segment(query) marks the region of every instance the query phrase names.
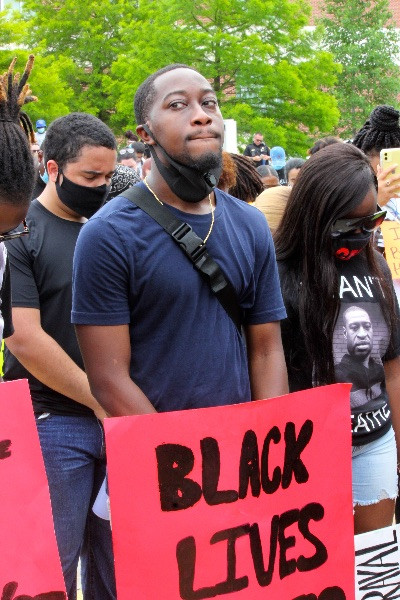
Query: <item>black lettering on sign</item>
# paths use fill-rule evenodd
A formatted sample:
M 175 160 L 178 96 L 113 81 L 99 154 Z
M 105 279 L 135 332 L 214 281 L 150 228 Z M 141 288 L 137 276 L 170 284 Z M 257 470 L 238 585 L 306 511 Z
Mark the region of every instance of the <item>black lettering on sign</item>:
M 307 594 L 299 596 L 292 600 L 346 600 L 346 596 L 344 592 L 340 587 L 336 586 L 332 586 L 323 590 L 319 596 L 312 594 Z
M 291 483 L 293 474 L 297 483 L 307 483 L 309 476 L 308 472 L 300 456 L 301 454 L 310 441 L 313 431 L 313 424 L 311 420 L 307 420 L 301 427 L 298 437 L 296 438 L 295 426 L 294 423 L 287 423 L 285 430 L 285 441 L 286 445 L 285 450 L 284 467 L 282 477 L 282 488 L 287 489 Z
M 357 584 L 360 592 L 366 592 L 362 599 L 373 598 L 391 599 L 400 598 L 400 565 L 397 557 L 399 549 L 396 530 L 391 531 L 393 538 L 387 542 L 383 543 L 356 551 L 356 557 L 362 556 L 366 558 L 360 564 L 357 560 L 356 570 Z M 382 588 L 386 588 L 383 594 Z
M 203 439 L 200 443 L 202 458 L 202 488 L 205 501 L 211 506 L 226 503 L 230 503 L 235 502 L 238 498 L 238 493 L 234 490 L 218 490 L 218 486 L 220 474 L 220 453 L 218 443 L 214 438 L 208 437 Z
M 253 497 L 260 497 L 261 489 L 267 494 L 272 494 L 280 487 L 287 489 L 294 479 L 298 484 L 306 483 L 310 476 L 301 456 L 311 439 L 314 425 L 310 419 L 303 423 L 297 435 L 295 424 L 291 422 L 286 423 L 284 434 L 285 450 L 284 448 L 283 468 L 274 465 L 271 480 L 270 475 L 270 443 L 277 444 L 281 442 L 282 436 L 277 426 L 272 427 L 264 438 L 260 461 L 257 434 L 251 430 L 246 431 L 243 438 L 238 468 L 238 484 L 235 480 L 235 489 L 218 489 L 221 470 L 221 457 L 218 441 L 210 436 L 200 440 L 202 485 L 188 477 L 194 466 L 194 454 L 191 448 L 178 444 L 167 443 L 156 446 L 156 452 L 161 510 L 166 511 L 184 510 L 193 506 L 203 497 L 206 503 L 211 506 L 230 503 L 246 498 L 249 491 Z
M 7 439 L 5 439 L 0 441 L 0 460 L 5 459 L 11 456 L 11 452 L 10 448 L 11 444 L 11 440 Z
M 18 586 L 18 582 L 8 582 L 4 587 L 2 593 L 1 600 L 67 600 L 66 593 L 61 591 L 52 591 L 44 593 L 39 594 L 34 596 L 26 595 L 25 594 L 21 595 L 15 596 Z
M 162 511 L 173 511 L 185 509 L 194 505 L 202 497 L 202 491 L 200 485 L 194 481 L 186 477 L 191 471 L 194 465 L 194 455 L 191 449 L 185 446 L 177 444 L 164 444 L 157 447 L 156 451 L 161 507 Z
M 254 570 L 259 586 L 265 587 L 271 584 L 273 578 L 277 555 L 279 546 L 279 575 L 280 580 L 298 571 L 308 571 L 316 569 L 326 562 L 328 557 L 325 545 L 314 535 L 309 531 L 309 524 L 311 520 L 318 521 L 324 517 L 324 510 L 322 506 L 316 503 L 311 503 L 300 509 L 289 510 L 281 515 L 273 515 L 268 539 L 262 541 L 258 524 L 246 524 L 221 531 L 216 533 L 211 537 L 210 544 L 215 544 L 222 541 L 227 541 L 226 579 L 222 582 L 195 590 L 194 586 L 196 567 L 196 542 L 193 536 L 186 537 L 177 543 L 176 553 L 179 575 L 180 597 L 184 600 L 200 600 L 238 591 L 246 588 L 249 584 L 248 575 L 236 578 L 236 539 L 248 535 Z M 296 558 L 287 559 L 287 552 L 296 546 L 296 536 L 286 536 L 286 529 L 297 523 L 300 532 L 311 544 L 316 551 L 310 556 L 306 557 L 301 555 Z M 267 570 L 265 570 L 264 558 L 265 548 L 269 549 Z M 324 599 L 329 600 L 329 595 Z M 294 552 L 289 553 L 293 556 Z

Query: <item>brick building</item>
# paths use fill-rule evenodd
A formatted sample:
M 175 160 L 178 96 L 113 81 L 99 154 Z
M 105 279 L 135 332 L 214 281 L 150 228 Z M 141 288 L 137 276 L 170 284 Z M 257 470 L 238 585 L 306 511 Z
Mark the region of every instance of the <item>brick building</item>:
M 400 28 L 400 0 L 389 0 L 389 5 L 391 13 L 392 12 L 395 23 L 398 28 Z M 324 0 L 310 0 L 310 4 L 312 5 L 313 9 L 313 14 L 317 17 L 320 13 L 319 7 Z

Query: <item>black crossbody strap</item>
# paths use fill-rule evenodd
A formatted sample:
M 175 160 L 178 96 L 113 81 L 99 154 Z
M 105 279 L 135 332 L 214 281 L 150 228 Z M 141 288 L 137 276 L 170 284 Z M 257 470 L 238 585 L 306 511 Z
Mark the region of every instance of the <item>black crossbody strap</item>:
M 221 268 L 208 253 L 204 242 L 193 230 L 190 225 L 176 218 L 168 208 L 157 201 L 147 188 L 136 185 L 120 194 L 135 204 L 155 220 L 164 230 L 168 232 L 207 282 L 214 294 L 234 323 L 240 334 L 242 321 L 240 307 L 237 300 L 236 293 L 231 283 L 224 274 Z

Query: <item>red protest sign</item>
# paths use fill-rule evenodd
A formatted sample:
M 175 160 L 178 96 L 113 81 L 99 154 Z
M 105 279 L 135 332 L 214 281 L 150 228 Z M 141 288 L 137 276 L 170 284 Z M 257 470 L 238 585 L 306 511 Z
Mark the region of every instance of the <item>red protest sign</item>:
M 47 480 L 32 408 L 29 387 L 26 380 L 0 383 L 0 470 L 2 484 L 0 494 L 0 594 L 2 600 L 30 600 L 64 600 L 66 596 L 64 583 L 54 531 Z
M 349 384 L 336 384 L 274 399 L 246 404 L 188 411 L 108 419 L 105 423 L 118 600 L 152 600 L 156 598 L 195 600 L 228 596 L 240 600 L 270 598 L 288 600 L 354 600 L 354 546 L 351 483 L 351 448 Z

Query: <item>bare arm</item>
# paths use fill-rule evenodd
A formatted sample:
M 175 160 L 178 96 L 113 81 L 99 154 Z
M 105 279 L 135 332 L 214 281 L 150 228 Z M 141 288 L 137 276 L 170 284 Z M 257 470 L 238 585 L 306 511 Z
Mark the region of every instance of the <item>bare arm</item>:
M 85 365 L 86 371 L 93 394 L 104 409 L 111 416 L 119 416 L 151 413 L 156 412 L 153 406 L 147 397 L 133 381 L 130 376 L 130 369 L 131 349 L 128 325 L 106 326 L 78 325 L 76 331 Z
M 389 398 L 389 402 L 391 411 L 392 423 L 396 438 L 398 458 L 398 462 L 400 463 L 400 357 L 398 357 L 384 363 L 386 386 Z
M 255 400 L 275 397 L 288 393 L 288 385 L 287 372 L 281 338 L 280 325 L 279 321 L 265 324 L 247 326 L 246 331 L 247 348 L 249 363 L 249 369 L 252 399 Z
M 106 414 L 91 394 L 87 377 L 85 373 L 65 352 L 54 339 L 42 329 L 40 321 L 40 313 L 39 309 L 15 307 L 12 311 L 13 320 L 15 331 L 13 335 L 5 340 L 7 346 L 12 353 L 27 370 L 40 381 L 52 389 L 92 409 L 101 420 Z

